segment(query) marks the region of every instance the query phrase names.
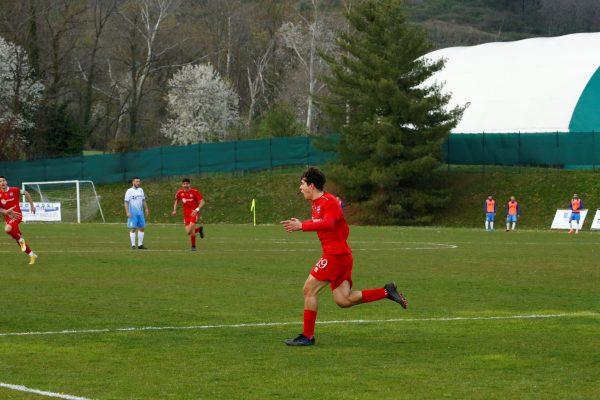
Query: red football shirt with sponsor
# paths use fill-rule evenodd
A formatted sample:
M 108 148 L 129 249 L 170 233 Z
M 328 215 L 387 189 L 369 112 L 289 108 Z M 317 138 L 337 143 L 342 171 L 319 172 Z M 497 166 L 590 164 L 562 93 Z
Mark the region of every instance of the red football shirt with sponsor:
M 7 209 L 14 207 L 13 210 L 20 213 L 21 211 L 19 203 L 19 197 L 21 193 L 21 189 L 16 187 L 9 187 L 6 191 L 0 190 L 0 208 Z
M 176 194 L 176 199 L 182 202 L 184 214 L 191 214 L 192 211 L 198 207 L 200 202 L 203 198 L 201 193 L 197 189 L 191 188 L 187 191 L 180 189 Z
M 346 222 L 339 202 L 336 197 L 325 191 L 322 196 L 317 199 L 312 201 L 312 220 L 302 222 L 302 231 L 316 231 L 322 245 L 323 250 L 323 254 L 331 254 L 335 255 L 350 254 L 351 250 L 347 243 L 347 239 L 349 234 L 349 228 Z

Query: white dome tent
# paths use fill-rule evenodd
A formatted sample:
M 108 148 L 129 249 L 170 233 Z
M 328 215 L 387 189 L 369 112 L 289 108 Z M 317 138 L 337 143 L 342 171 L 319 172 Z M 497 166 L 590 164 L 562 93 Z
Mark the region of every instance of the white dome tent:
M 469 104 L 453 133 L 518 133 L 571 132 L 600 132 L 600 33 L 582 33 L 558 37 L 526 39 L 514 42 L 497 42 L 468 47 L 455 47 L 438 50 L 423 56 L 431 60 L 446 59 L 445 67 L 424 84 L 444 83 L 444 92 L 453 94 L 448 108 Z

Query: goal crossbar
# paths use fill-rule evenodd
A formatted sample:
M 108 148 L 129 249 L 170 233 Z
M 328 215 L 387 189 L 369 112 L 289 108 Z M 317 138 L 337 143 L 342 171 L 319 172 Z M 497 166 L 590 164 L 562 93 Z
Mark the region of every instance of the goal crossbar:
M 94 193 L 96 203 L 100 212 L 103 223 L 105 220 L 98 196 L 93 181 L 89 180 L 66 180 L 64 181 L 49 181 L 27 182 L 22 182 L 22 190 L 25 190 L 25 185 L 38 185 L 65 184 L 75 184 L 76 196 L 77 218 L 77 223 L 81 223 L 81 210 L 80 187 L 80 183 L 90 183 Z M 25 197 L 23 195 L 23 201 L 25 201 Z

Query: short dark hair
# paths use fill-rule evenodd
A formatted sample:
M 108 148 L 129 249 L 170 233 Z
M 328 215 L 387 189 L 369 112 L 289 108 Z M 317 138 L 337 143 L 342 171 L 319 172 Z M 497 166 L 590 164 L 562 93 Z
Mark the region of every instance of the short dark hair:
M 301 180 L 303 180 L 308 184 L 313 184 L 317 190 L 322 191 L 326 182 L 326 178 L 322 171 L 316 168 L 310 167 L 302 174 Z
M 6 180 L 7 180 L 6 176 L 2 175 L 0 175 L 0 179 L 3 178 Z
M 190 183 L 191 182 L 189 178 L 184 178 L 182 181 L 183 184 L 185 182 Z
M 141 179 L 137 176 L 135 176 L 131 178 L 131 180 L 132 182 L 137 179 Z

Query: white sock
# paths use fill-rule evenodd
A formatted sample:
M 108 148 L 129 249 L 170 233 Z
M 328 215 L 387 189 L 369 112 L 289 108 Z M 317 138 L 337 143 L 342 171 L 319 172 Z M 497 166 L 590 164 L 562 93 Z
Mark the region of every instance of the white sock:
M 511 229 L 510 228 L 510 224 L 511 223 L 507 222 L 506 227 L 507 230 Z
M 494 222 L 492 221 L 490 221 L 490 227 L 492 231 L 494 228 Z
M 489 228 L 489 221 L 486 220 L 485 223 L 485 229 L 488 230 Z
M 138 231 L 138 246 L 142 246 L 143 245 L 144 233 L 145 232 Z
M 132 247 L 133 246 L 135 246 L 136 235 L 135 232 L 130 232 L 130 238 Z
M 513 222 L 512 225 L 512 230 L 515 230 L 516 226 L 516 222 Z
M 577 233 L 579 229 L 579 221 L 575 221 L 575 229 Z

